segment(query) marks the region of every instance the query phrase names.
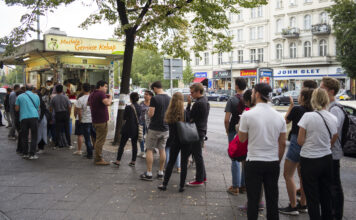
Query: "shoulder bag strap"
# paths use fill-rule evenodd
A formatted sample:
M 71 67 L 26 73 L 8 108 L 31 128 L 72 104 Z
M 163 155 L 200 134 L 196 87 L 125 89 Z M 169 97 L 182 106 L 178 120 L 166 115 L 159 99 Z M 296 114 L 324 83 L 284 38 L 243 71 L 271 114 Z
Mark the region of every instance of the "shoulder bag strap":
M 30 96 L 31 95 L 28 95 L 25 91 L 24 95 L 25 93 L 29 98 L 33 104 L 36 110 L 37 110 L 37 108 L 33 100 Z
M 139 122 L 136 110 L 133 104 L 129 105 L 131 106 L 135 114 L 138 125 L 139 125 Z
M 318 113 L 322 118 L 327 129 L 329 133 L 330 139 L 332 139 L 332 136 L 329 128 L 324 118 L 320 112 L 316 111 L 316 113 Z

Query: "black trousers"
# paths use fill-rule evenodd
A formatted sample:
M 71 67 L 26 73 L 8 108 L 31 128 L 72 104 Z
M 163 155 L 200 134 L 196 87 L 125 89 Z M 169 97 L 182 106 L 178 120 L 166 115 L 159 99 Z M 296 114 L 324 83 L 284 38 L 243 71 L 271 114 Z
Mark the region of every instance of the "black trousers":
M 332 212 L 332 205 L 331 186 L 333 181 L 332 168 L 333 170 L 332 158 L 331 154 L 320 158 L 313 158 L 313 159 L 301 157 L 300 160 L 302 181 L 304 190 L 306 197 L 309 217 L 313 220 L 329 220 L 333 219 Z M 321 209 L 321 215 L 320 212 L 320 207 Z
M 56 112 L 55 115 L 55 120 L 56 142 L 56 146 L 59 146 L 60 134 L 64 128 L 66 138 L 69 145 L 69 146 L 71 145 L 71 141 L 69 125 L 69 119 L 70 121 L 69 113 L 66 111 L 62 111 L 64 112 Z M 61 147 L 63 147 L 62 145 Z
M 38 119 L 36 118 L 31 118 L 27 119 L 23 119 L 21 122 L 21 127 L 20 134 L 22 143 L 23 153 L 25 155 L 30 154 L 28 155 L 32 156 L 35 154 L 37 145 L 38 121 Z M 31 145 L 29 150 L 29 147 L 28 138 L 29 134 L 29 130 L 31 130 Z
M 248 201 L 247 208 L 248 206 L 247 215 L 249 220 L 254 220 L 258 219 L 258 211 L 262 186 L 263 183 L 265 193 L 265 197 L 267 210 L 267 220 L 279 220 L 278 205 L 278 199 L 279 195 L 278 188 L 278 181 L 279 177 L 280 169 L 279 161 L 266 162 L 264 161 L 245 161 L 245 178 L 247 193 L 247 197 Z
M 187 176 L 187 168 L 188 160 L 190 153 L 190 148 L 189 146 L 180 144 L 178 140 L 173 140 L 171 141 L 170 150 L 170 154 L 168 163 L 165 172 L 164 178 L 163 185 L 167 186 L 172 173 L 174 167 L 178 156 L 180 151 L 181 151 L 181 163 L 180 184 L 180 188 L 184 188 L 186 176 Z
M 203 182 L 206 177 L 206 173 L 203 156 L 202 153 L 202 149 L 204 145 L 204 138 L 201 138 L 200 141 L 187 146 L 187 151 L 182 151 L 181 158 L 181 173 L 183 173 L 183 167 L 188 163 L 188 159 L 190 155 L 192 155 L 195 161 L 196 165 L 196 181 Z M 185 182 L 186 177 L 186 174 L 185 172 L 185 177 L 183 178 Z M 181 175 L 181 179 L 182 181 L 182 177 Z
M 129 138 L 128 136 L 122 135 L 121 137 L 120 144 L 117 155 L 117 160 L 120 161 L 121 161 L 121 157 L 122 157 L 125 146 Z M 138 137 L 134 137 L 136 138 L 131 138 L 132 148 L 132 161 L 136 161 L 137 155 L 137 145 Z
M 334 219 L 338 220 L 342 219 L 343 215 L 344 201 L 344 197 L 342 185 L 340 175 L 340 160 L 333 160 L 333 179 L 332 186 L 331 191 L 332 189 L 332 203 L 333 209 L 332 207 Z

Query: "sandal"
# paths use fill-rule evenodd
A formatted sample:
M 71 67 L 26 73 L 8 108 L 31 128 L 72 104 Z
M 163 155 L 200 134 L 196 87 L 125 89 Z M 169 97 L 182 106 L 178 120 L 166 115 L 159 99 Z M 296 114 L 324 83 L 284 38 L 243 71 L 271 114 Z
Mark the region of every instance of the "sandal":
M 111 163 L 119 167 L 120 165 L 120 163 L 115 162 L 117 161 L 112 161 Z

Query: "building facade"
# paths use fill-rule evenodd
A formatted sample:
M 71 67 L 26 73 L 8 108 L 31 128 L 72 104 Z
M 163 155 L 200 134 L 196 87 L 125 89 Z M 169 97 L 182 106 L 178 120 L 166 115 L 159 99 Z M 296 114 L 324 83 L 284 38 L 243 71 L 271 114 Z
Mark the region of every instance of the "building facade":
M 210 88 L 215 90 L 222 89 L 226 90 L 234 87 L 234 77 L 245 77 L 250 88 L 258 82 L 267 82 L 274 88 L 282 88 L 290 90 L 300 89 L 303 81 L 307 79 L 313 79 L 319 82 L 325 76 L 330 76 L 338 78 L 345 89 L 350 89 L 350 80 L 343 71 L 340 65 L 336 60 L 336 40 L 332 33 L 332 22 L 329 18 L 326 9 L 334 3 L 330 0 L 273 0 L 266 5 L 251 9 L 239 8 L 241 14 L 228 14 L 231 24 L 226 34 L 233 37 L 233 52 L 212 54 L 213 42 L 209 45 L 209 50 L 199 54 L 200 58 L 191 53 L 193 72 L 206 73 L 210 82 Z

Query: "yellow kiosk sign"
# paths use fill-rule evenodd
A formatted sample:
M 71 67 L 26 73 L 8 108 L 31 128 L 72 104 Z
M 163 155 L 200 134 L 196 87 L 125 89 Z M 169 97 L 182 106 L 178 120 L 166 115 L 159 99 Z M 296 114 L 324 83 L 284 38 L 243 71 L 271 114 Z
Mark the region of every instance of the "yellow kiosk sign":
M 109 40 L 104 40 L 84 38 L 70 37 L 66 36 L 52 35 L 45 35 L 44 38 L 45 47 L 45 51 L 71 52 L 86 53 L 99 54 L 103 54 L 122 55 L 124 52 L 124 45 L 122 42 Z

